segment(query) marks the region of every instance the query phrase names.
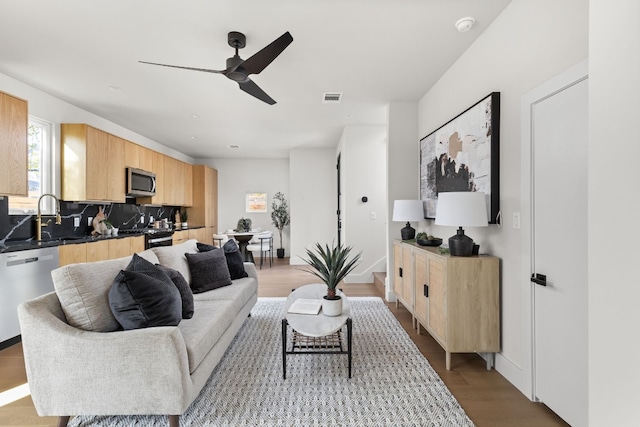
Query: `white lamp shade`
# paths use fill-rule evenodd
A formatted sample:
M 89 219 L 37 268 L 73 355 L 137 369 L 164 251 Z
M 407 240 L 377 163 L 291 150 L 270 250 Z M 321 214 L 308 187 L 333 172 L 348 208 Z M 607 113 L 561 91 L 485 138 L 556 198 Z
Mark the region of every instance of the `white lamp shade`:
M 440 192 L 438 195 L 435 224 L 439 225 L 461 227 L 479 227 L 488 226 L 486 198 L 485 193 L 481 192 Z
M 424 209 L 422 200 L 394 200 L 393 221 L 419 221 L 425 218 L 424 213 Z

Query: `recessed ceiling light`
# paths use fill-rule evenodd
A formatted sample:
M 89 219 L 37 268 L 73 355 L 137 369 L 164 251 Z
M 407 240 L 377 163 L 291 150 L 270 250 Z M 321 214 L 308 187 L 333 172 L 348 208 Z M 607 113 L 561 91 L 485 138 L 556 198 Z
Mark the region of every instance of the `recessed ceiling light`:
M 110 86 L 109 85 L 109 89 L 114 92 L 121 92 L 122 90 L 123 89 L 117 86 L 112 86 L 114 85 Z
M 197 136 L 191 136 L 192 141 L 193 140 L 197 139 Z
M 238 149 L 241 148 L 237 145 L 228 145 L 227 147 L 231 149 Z
M 352 115 L 345 115 L 344 118 L 347 119 L 351 119 L 352 117 Z
M 470 30 L 473 26 L 476 20 L 472 17 L 465 17 L 460 19 L 455 23 L 455 26 L 459 32 L 466 32 Z
M 198 119 L 199 117 L 200 116 L 196 114 L 193 114 L 190 116 L 194 119 Z

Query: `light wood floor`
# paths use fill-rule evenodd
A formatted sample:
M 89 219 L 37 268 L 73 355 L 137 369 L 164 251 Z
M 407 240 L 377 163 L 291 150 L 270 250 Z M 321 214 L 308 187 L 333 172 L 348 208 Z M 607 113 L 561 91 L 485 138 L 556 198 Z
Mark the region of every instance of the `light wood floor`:
M 496 371 L 487 371 L 485 361 L 475 354 L 452 354 L 452 371 L 445 371 L 445 354 L 441 347 L 424 331 L 419 336 L 411 326 L 411 314 L 401 306 L 396 309 L 395 302 L 387 305 L 407 331 L 420 350 L 443 380 L 477 427 L 525 427 L 568 426 L 544 405 L 530 401 Z M 318 279 L 314 276 L 303 271 L 306 266 L 288 266 L 288 260 L 274 260 L 273 268 L 263 267 L 259 272 L 259 297 L 284 297 L 294 288 L 304 284 L 317 283 Z M 57 419 L 53 417 L 39 417 L 36 413 L 29 395 L 13 403 L 0 407 L 0 426 L 56 426 Z M 21 345 L 17 344 L 0 352 L 0 393 L 26 382 L 26 378 Z M 373 284 L 346 284 L 341 288 L 349 296 L 382 296 L 380 289 Z

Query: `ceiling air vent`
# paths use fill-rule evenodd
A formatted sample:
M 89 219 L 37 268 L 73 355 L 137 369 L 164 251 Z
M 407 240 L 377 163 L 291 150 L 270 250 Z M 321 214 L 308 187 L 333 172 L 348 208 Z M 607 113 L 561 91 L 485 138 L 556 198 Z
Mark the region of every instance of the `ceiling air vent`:
M 329 92 L 323 94 L 323 103 L 340 103 L 342 98 L 342 93 L 336 92 Z

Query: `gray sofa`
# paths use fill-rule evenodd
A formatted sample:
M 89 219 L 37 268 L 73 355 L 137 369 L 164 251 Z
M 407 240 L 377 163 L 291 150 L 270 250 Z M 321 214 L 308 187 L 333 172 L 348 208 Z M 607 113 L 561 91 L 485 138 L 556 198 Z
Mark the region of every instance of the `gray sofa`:
M 22 333 L 22 342 L 29 386 L 36 410 L 40 416 L 60 416 L 59 425 L 65 426 L 71 415 L 123 415 L 146 414 L 169 415 L 169 425 L 178 426 L 180 416 L 195 399 L 257 301 L 257 274 L 254 264 L 243 264 L 250 277 L 234 280 L 231 285 L 194 295 L 195 310 L 192 319 L 183 319 L 177 327 L 156 327 L 123 331 L 101 332 L 112 328 L 115 320 L 108 304 L 108 291 L 115 276 L 129 264 L 131 256 L 113 260 L 64 266 L 52 272 L 56 291 L 22 304 L 18 309 Z M 197 253 L 196 240 L 190 240 L 179 245 L 154 248 L 139 253 L 144 259 L 178 270 L 190 284 L 189 267 L 184 253 Z

